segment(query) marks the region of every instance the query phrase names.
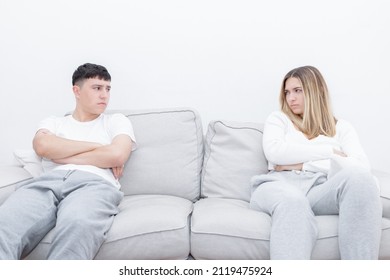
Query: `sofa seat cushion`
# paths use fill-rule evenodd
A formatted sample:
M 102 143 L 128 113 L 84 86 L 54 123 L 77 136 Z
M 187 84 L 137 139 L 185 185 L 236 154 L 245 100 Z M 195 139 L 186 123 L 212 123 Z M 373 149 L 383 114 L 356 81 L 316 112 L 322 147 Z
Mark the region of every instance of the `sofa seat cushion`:
M 217 198 L 202 199 L 195 203 L 191 223 L 191 255 L 196 259 L 269 259 L 269 240 L 271 220 L 267 214 L 249 209 L 249 203 L 241 200 Z
M 7 199 L 9 195 L 15 191 L 15 187 L 16 187 L 21 184 L 32 178 L 31 174 L 21 167 L 17 166 L 1 166 L 0 171 L 0 205 Z
M 316 216 L 317 223 L 319 231 L 319 236 L 317 240 L 316 245 L 313 250 L 312 259 L 340 259 L 340 256 L 338 248 L 338 231 L 339 215 L 326 215 L 324 216 Z M 382 218 L 382 231 L 379 256 L 379 259 L 390 259 L 390 219 Z
M 253 210 L 249 208 L 249 203 L 241 200 L 214 198 L 206 198 L 195 203 L 192 216 L 191 231 L 191 255 L 196 259 L 269 259 L 269 243 L 271 223 L 271 219 L 269 215 Z M 338 225 L 339 219 L 338 215 L 325 215 L 316 217 L 319 233 L 315 247 L 313 248 L 312 259 L 340 259 L 338 247 Z M 380 259 L 390 259 L 390 219 L 382 218 L 382 234 L 380 255 Z
M 323 216 L 316 216 L 317 224 L 319 232 L 318 238 L 312 254 L 312 259 L 317 259 L 321 260 L 326 259 L 340 259 L 340 256 L 338 248 L 338 231 L 339 215 L 325 215 Z M 382 218 L 382 235 L 381 239 L 379 259 L 390 259 L 390 220 L 386 218 Z
M 386 218 L 382 218 L 382 229 L 381 242 L 380 246 L 379 259 L 390 260 L 390 219 Z
M 189 226 L 190 215 L 194 204 L 189 200 L 173 196 L 157 195 L 136 195 L 134 196 L 125 196 L 119 207 L 120 211 L 115 218 L 106 240 L 100 249 L 95 259 L 186 259 L 190 253 Z M 53 238 L 53 229 L 33 251 L 28 258 L 37 259 L 41 259 L 45 258 Z
M 377 170 L 373 170 L 374 175 L 378 181 L 378 183 L 380 190 L 381 201 L 383 206 L 383 217 L 390 219 L 390 173 Z

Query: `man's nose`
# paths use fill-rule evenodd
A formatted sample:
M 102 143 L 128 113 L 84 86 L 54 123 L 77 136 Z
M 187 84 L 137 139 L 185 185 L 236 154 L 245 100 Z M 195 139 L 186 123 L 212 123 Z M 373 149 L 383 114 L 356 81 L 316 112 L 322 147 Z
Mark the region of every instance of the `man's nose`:
M 103 89 L 100 93 L 100 98 L 107 98 L 109 95 L 109 90 L 107 89 Z

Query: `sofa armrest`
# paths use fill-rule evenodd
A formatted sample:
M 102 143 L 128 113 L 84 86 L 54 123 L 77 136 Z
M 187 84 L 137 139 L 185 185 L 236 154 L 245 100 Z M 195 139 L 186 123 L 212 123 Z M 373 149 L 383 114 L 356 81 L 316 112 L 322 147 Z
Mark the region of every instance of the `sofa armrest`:
M 10 166 L 6 165 L 4 166 L 0 166 L 0 205 L 5 201 L 10 194 L 14 191 L 16 186 L 21 183 L 32 178 L 32 175 L 26 171 L 26 170 L 19 166 Z
M 374 175 L 378 181 L 380 188 L 380 194 L 383 207 L 383 217 L 389 218 L 390 220 L 390 173 L 388 172 L 381 171 L 377 170 L 373 170 Z

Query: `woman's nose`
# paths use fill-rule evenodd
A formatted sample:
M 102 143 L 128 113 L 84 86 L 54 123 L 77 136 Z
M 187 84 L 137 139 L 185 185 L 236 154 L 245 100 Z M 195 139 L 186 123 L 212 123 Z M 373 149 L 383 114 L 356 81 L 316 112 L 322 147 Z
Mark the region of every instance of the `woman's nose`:
M 292 101 L 296 99 L 296 95 L 294 93 L 290 93 L 288 96 L 288 100 L 291 100 Z

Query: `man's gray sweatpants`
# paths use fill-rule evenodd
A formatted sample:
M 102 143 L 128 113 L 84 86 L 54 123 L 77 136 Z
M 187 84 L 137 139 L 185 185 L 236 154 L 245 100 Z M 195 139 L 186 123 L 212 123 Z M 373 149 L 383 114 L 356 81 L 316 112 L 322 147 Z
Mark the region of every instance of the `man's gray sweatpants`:
M 339 215 L 338 238 L 341 259 L 378 259 L 381 231 L 382 208 L 378 189 L 371 173 L 363 169 L 357 168 L 346 168 L 327 180 L 325 174 L 320 173 L 288 171 L 282 172 L 271 171 L 270 173 L 253 177 L 252 181 L 253 191 L 250 203 L 251 208 L 269 214 L 272 218 L 270 242 L 270 259 L 310 259 L 313 248 L 317 239 L 318 231 L 314 215 Z
M 0 259 L 19 259 L 26 256 L 54 226 L 56 227 L 53 241 L 47 259 L 93 259 L 103 242 L 117 212 L 117 207 L 123 197 L 123 193 L 110 183 L 99 176 L 91 173 L 75 170 L 62 170 L 49 172 L 21 186 L 0 206 Z

